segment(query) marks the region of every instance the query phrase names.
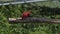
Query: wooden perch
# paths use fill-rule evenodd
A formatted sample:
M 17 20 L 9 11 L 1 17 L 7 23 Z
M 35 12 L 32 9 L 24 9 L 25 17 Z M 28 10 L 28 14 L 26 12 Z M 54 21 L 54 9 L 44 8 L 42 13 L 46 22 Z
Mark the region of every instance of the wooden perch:
M 60 19 L 51 19 L 45 18 L 41 18 L 31 17 L 33 18 L 30 17 L 22 20 L 22 18 L 10 18 L 8 19 L 9 23 L 60 23 Z

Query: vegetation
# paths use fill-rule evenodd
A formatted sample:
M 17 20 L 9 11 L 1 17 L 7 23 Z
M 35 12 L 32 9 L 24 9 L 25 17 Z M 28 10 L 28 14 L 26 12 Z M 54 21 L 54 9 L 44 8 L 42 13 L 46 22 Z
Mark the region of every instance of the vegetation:
M 8 18 L 13 17 L 13 18 L 21 17 L 21 15 L 23 11 L 29 10 L 29 9 L 32 10 L 33 13 L 32 13 L 33 17 L 43 17 L 43 16 L 48 18 L 51 18 L 51 16 L 54 16 L 54 18 L 60 18 L 60 14 L 56 14 L 56 12 L 52 11 L 45 10 L 43 11 L 43 9 L 40 9 L 39 7 L 45 8 L 44 7 L 50 7 L 51 8 L 51 6 L 53 6 L 54 3 L 53 4 L 51 4 L 51 6 L 49 4 L 53 2 L 50 2 L 48 5 L 48 2 L 43 3 L 41 2 L 41 4 L 40 3 L 34 3 L 34 5 L 33 4 L 30 4 L 28 5 L 27 3 L 26 5 L 23 4 L 22 5 L 24 5 L 24 7 L 21 6 L 21 5 L 9 5 L 9 6 L 4 6 L 2 5 L 2 6 L 0 6 L 0 34 L 60 34 L 60 24 L 48 24 L 48 23 L 29 23 L 27 24 L 27 23 L 17 23 L 17 24 L 9 24 L 9 22 L 8 22 Z M 52 8 L 56 8 L 56 6 L 59 7 L 59 5 L 57 6 L 57 3 L 56 6 L 54 5 L 55 7 L 52 7 Z M 33 9 L 32 6 L 33 6 Z M 49 6 L 48 6 L 49 5 Z M 34 7 L 35 6 L 35 7 Z

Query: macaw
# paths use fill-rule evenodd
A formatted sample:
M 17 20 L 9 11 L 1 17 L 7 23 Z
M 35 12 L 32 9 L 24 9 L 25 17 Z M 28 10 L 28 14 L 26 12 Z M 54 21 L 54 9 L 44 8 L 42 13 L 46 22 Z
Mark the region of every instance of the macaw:
M 22 19 L 24 19 L 30 17 L 31 12 L 32 14 L 31 10 L 27 11 L 24 11 L 22 14 Z

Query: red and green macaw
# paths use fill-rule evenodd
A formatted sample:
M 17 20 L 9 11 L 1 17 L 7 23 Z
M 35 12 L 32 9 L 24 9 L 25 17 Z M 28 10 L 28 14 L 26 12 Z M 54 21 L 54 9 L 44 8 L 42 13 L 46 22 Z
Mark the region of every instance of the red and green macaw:
M 22 19 L 24 19 L 30 17 L 32 16 L 30 16 L 32 12 L 31 11 L 31 10 L 27 11 L 24 11 L 22 14 Z

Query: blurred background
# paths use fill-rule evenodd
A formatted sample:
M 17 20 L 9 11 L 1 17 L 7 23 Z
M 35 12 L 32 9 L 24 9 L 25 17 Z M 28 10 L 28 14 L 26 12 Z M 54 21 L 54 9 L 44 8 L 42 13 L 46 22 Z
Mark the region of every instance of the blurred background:
M 60 0 L 42 0 L 40 1 L 40 0 L 34 0 L 34 1 L 38 1 L 38 2 L 28 3 L 28 4 L 23 3 L 23 4 L 16 4 L 16 5 L 12 5 L 11 3 L 10 5 L 2 5 L 0 6 L 0 34 L 60 34 L 60 24 L 48 24 L 48 23 L 17 23 L 17 24 L 9 24 L 8 18 L 11 18 L 12 17 L 12 18 L 18 18 L 18 17 L 21 17 L 22 12 L 27 11 L 27 10 L 32 10 L 33 13 L 32 13 L 33 16 L 32 17 L 47 17 L 48 18 L 54 17 L 55 19 L 60 19 Z M 0 0 L 0 2 L 3 2 L 3 3 L 8 1 L 21 1 L 21 0 Z M 30 0 L 27 0 L 27 1 L 30 1 Z M 33 0 L 31 0 L 32 2 Z M 23 0 L 22 0 L 23 1 Z M 1 4 L 1 3 L 0 4 Z

